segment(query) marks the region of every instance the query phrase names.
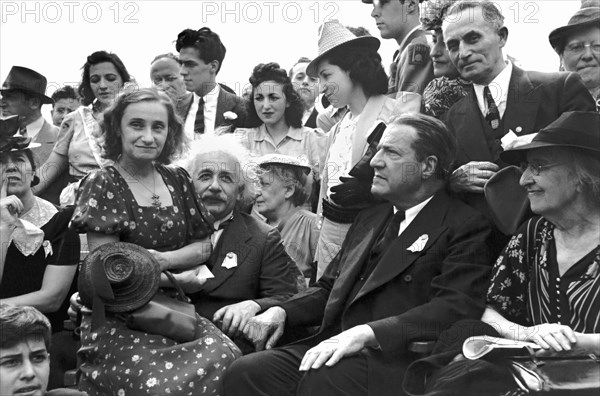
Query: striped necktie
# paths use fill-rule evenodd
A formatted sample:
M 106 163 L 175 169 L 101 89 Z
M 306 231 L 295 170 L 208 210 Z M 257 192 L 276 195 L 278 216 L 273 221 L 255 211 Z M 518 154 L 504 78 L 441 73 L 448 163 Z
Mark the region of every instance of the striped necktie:
M 205 125 L 204 120 L 204 105 L 205 103 L 203 97 L 199 97 L 198 109 L 196 114 L 194 126 L 194 132 L 197 133 L 203 134 L 204 132 Z
M 485 99 L 487 103 L 488 109 L 487 114 L 485 118 L 488 123 L 492 129 L 496 130 L 499 126 L 500 122 L 500 114 L 497 106 L 492 96 L 490 91 L 489 86 L 485 86 L 483 91 Z

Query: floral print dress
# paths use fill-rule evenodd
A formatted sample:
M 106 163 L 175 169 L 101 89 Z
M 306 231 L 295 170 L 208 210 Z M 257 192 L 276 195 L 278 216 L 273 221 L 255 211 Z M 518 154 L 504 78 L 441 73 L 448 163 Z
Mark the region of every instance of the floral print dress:
M 149 395 L 222 395 L 222 375 L 233 360 L 241 356 L 241 352 L 235 344 L 208 320 L 197 315 L 200 338 L 190 342 L 180 343 L 162 336 L 129 329 L 120 319 L 107 314 L 106 322 L 91 330 L 91 311 L 85 307 L 82 311 L 81 343 L 82 347 L 78 353 L 82 362 L 80 369 L 82 373 L 79 388 L 91 396 L 110 395 L 126 396 Z M 145 207 L 138 205 L 126 181 L 114 167 L 109 166 L 102 170 L 94 171 L 85 178 L 80 188 L 71 227 L 80 232 L 94 232 L 117 235 L 121 241 L 137 244 L 145 248 L 166 251 L 178 249 L 194 239 L 206 236 L 212 227 L 209 215 L 197 198 L 190 177 L 184 169 L 176 167 L 156 166 L 171 193 L 173 205 L 168 207 Z

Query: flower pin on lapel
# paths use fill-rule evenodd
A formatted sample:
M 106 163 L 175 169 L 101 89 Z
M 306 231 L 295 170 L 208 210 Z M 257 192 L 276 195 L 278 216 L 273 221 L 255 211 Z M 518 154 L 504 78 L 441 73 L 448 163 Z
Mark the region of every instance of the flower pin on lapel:
M 221 266 L 227 269 L 231 269 L 235 267 L 237 267 L 238 263 L 237 262 L 237 255 L 232 252 L 228 252 Z
M 413 243 L 407 250 L 413 252 L 419 252 L 423 250 L 427 243 L 428 239 L 429 238 L 427 234 L 423 234 L 414 242 Z
M 238 116 L 235 112 L 229 111 L 228 111 L 224 113 L 223 116 L 226 120 L 230 120 L 232 121 L 237 119 L 238 117 Z

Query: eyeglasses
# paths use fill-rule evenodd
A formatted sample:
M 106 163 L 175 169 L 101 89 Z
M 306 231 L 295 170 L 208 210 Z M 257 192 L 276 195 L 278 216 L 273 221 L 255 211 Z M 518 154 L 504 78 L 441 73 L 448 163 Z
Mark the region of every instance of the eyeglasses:
M 533 175 L 538 176 L 544 170 L 560 165 L 562 165 L 562 163 L 557 163 L 545 164 L 543 165 L 538 163 L 525 161 L 521 161 L 520 168 L 524 173 L 526 170 L 530 170 Z
M 599 55 L 600 53 L 600 43 L 588 42 L 589 43 L 577 42 L 568 44 L 565 48 L 565 52 L 574 55 L 580 55 L 585 52 L 585 48 L 589 47 L 592 53 Z

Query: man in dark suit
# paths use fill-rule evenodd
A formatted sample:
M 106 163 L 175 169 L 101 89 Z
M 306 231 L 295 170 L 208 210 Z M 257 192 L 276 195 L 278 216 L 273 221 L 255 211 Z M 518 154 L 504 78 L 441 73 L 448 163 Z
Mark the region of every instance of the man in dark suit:
M 5 80 L 0 91 L 1 96 L 0 103 L 1 112 L 3 117 L 18 115 L 21 121 L 21 128 L 23 133 L 32 138 L 32 142 L 42 144 L 39 148 L 34 151 L 34 159 L 38 167 L 45 163 L 52 151 L 58 135 L 59 129 L 44 119 L 41 112 L 42 105 L 55 103 L 53 99 L 45 95 L 47 80 L 44 76 L 34 70 L 19 66 L 13 66 Z M 58 205 L 60 193 L 65 186 L 67 181 L 65 175 L 39 196 L 53 203 Z M 45 175 L 38 175 L 39 178 Z
M 468 95 L 454 105 L 447 113 L 444 120 L 452 132 L 456 135 L 458 143 L 457 168 L 450 179 L 451 190 L 464 195 L 466 201 L 482 210 L 487 211 L 483 197 L 483 186 L 498 170 L 506 165 L 499 160 L 499 155 L 516 137 L 536 132 L 556 119 L 565 111 L 594 111 L 595 107 L 591 96 L 576 73 L 545 73 L 525 71 L 505 61 L 502 51 L 508 37 L 508 31 L 504 24 L 504 18 L 492 1 L 461 1 L 450 7 L 443 24 L 443 33 L 451 59 L 464 79 L 474 83 Z
M 192 139 L 197 138 L 199 134 L 214 134 L 215 129 L 221 127 L 228 127 L 232 129 L 245 126 L 245 107 L 243 99 L 229 92 L 216 82 L 216 77 L 221 68 L 226 51 L 225 47 L 217 34 L 206 27 L 196 31 L 187 28 L 179 34 L 176 43 L 176 48 L 179 53 L 180 73 L 183 77 L 186 89 L 192 93 L 183 96 L 176 102 L 176 111 L 184 121 L 184 128 L 186 135 Z
M 240 157 L 244 157 L 245 150 L 232 135 L 215 137 L 206 137 L 188 166 L 197 192 L 207 209 L 215 219 L 215 232 L 210 239 L 214 249 L 207 265 L 215 276 L 204 283 L 188 273 L 176 276 L 183 282 L 184 290 L 189 292 L 199 314 L 211 320 L 230 336 L 235 337 L 245 326 L 248 320 L 259 312 L 280 303 L 298 291 L 297 286 L 302 275 L 296 265 L 285 252 L 279 232 L 265 223 L 236 209 L 237 204 L 244 200 L 251 181 L 243 171 L 248 168 L 243 166 Z
M 456 145 L 453 137 L 440 121 L 421 114 L 405 114 L 392 121 L 384 133 L 371 164 L 375 171 L 372 193 L 388 202 L 363 210 L 353 223 L 341 249 L 323 277 L 312 287 L 251 320 L 243 332 L 261 349 L 266 346 L 269 350 L 249 355 L 235 362 L 225 375 L 225 395 L 399 395 L 404 371 L 415 357 L 407 348 L 415 340 L 435 340 L 441 331 L 461 318 L 479 318 L 484 308 L 487 279 L 492 259 L 488 249 L 490 225 L 478 212 L 447 195 L 444 190 L 447 172 L 453 162 Z M 320 325 L 316 335 L 287 346 L 270 349 L 287 328 Z

